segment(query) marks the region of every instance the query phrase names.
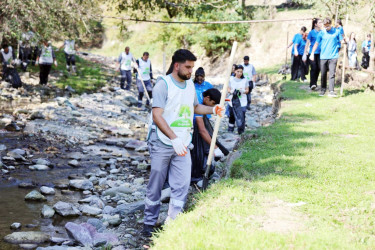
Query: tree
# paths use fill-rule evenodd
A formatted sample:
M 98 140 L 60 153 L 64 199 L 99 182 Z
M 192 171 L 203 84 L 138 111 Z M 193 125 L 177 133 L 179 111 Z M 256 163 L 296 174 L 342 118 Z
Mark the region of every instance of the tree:
M 25 1 L 13 0 L 0 0 L 0 40 L 5 39 L 9 41 L 16 40 L 22 32 L 32 30 L 42 37 L 49 39 L 53 38 L 60 39 L 68 35 L 76 37 L 93 34 L 92 30 L 98 27 L 99 0 L 29 0 Z

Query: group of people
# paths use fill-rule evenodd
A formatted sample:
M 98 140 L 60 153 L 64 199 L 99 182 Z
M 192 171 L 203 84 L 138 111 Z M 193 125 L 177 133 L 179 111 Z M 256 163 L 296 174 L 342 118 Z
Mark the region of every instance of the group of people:
M 19 42 L 18 59 L 16 56 L 15 49 L 7 43 L 3 42 L 0 57 L 0 61 L 2 65 L 2 79 L 10 81 L 14 87 L 20 87 L 22 83 L 15 84 L 14 81 L 19 78 L 16 68 L 19 64 L 22 70 L 26 71 L 29 64 L 35 65 L 39 66 L 40 70 L 39 79 L 41 85 L 46 85 L 48 82 L 48 78 L 53 64 L 57 68 L 57 62 L 55 52 L 50 41 L 44 39 L 40 39 L 33 31 L 29 31 L 22 34 Z M 66 67 L 67 71 L 76 72 L 76 61 L 75 57 L 77 50 L 77 46 L 74 39 L 67 39 L 61 47 L 57 50 L 64 48 L 64 52 L 66 60 Z
M 359 69 L 357 58 L 357 45 L 354 31 L 350 34 L 349 39 L 346 39 L 343 27 L 341 20 L 338 20 L 336 26 L 333 27 L 331 18 L 320 19 L 315 17 L 312 22 L 311 32 L 307 33 L 306 27 L 302 27 L 299 33 L 295 34 L 292 41 L 287 47 L 292 46 L 292 55 L 291 80 L 297 81 L 300 79 L 307 83 L 306 75 L 310 72 L 310 87 L 312 91 L 316 89 L 319 76 L 321 73 L 321 90 L 319 96 L 324 96 L 327 90 L 327 74 L 329 81 L 329 90 L 328 97 L 337 97 L 334 91 L 335 77 L 339 54 L 342 47 L 342 43 L 348 43 L 347 47 L 349 67 Z M 362 44 L 363 59 L 362 60 L 362 67 L 366 69 L 369 65 L 369 52 L 371 48 L 371 36 L 370 33 Z

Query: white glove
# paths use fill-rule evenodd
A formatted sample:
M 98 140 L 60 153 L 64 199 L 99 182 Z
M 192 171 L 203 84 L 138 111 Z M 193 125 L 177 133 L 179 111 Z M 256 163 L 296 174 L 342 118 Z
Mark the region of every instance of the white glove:
M 177 154 L 177 155 L 181 156 L 185 156 L 187 154 L 187 150 L 186 146 L 185 146 L 180 138 L 176 137 L 176 138 L 172 140 L 171 139 L 172 145 L 174 149 Z
M 307 59 L 307 55 L 305 54 L 304 53 L 302 59 L 305 63 Z
M 220 149 L 221 148 L 216 148 L 214 151 L 215 158 L 216 157 L 220 157 L 220 158 L 224 157 L 224 155 Z
M 57 66 L 57 61 L 54 61 L 54 64 L 57 68 L 58 64 Z
M 218 115 L 221 117 L 223 117 L 225 113 L 225 108 L 224 106 L 216 105 L 213 107 L 213 114 Z

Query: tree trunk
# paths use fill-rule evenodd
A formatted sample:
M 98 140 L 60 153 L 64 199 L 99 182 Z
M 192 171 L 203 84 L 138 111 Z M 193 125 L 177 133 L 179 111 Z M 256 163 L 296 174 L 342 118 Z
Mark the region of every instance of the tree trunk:
M 369 70 L 374 71 L 375 71 L 375 51 L 374 44 L 375 46 L 374 39 L 374 31 L 371 35 L 371 44 L 370 57 L 370 61 Z

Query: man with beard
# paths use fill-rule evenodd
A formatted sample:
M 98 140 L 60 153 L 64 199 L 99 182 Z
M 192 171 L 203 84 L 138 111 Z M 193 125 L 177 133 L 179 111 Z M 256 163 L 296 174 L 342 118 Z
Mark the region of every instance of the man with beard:
M 224 114 L 224 107 L 218 105 L 211 107 L 199 104 L 195 90 L 193 81 L 190 79 L 196 58 L 189 50 L 181 49 L 175 52 L 172 58 L 172 62 L 166 76 L 160 77 L 157 82 L 153 90 L 153 100 L 151 117 L 151 121 L 149 125 L 148 141 L 151 160 L 151 172 L 147 189 L 145 201 L 145 207 L 144 226 L 142 234 L 147 237 L 151 237 L 160 212 L 160 200 L 162 188 L 168 174 L 168 182 L 171 188 L 171 197 L 169 207 L 167 220 L 174 220 L 179 213 L 181 213 L 185 204 L 190 183 L 191 167 L 190 145 L 192 136 L 193 117 L 194 113 L 201 114 L 217 114 L 221 116 Z

